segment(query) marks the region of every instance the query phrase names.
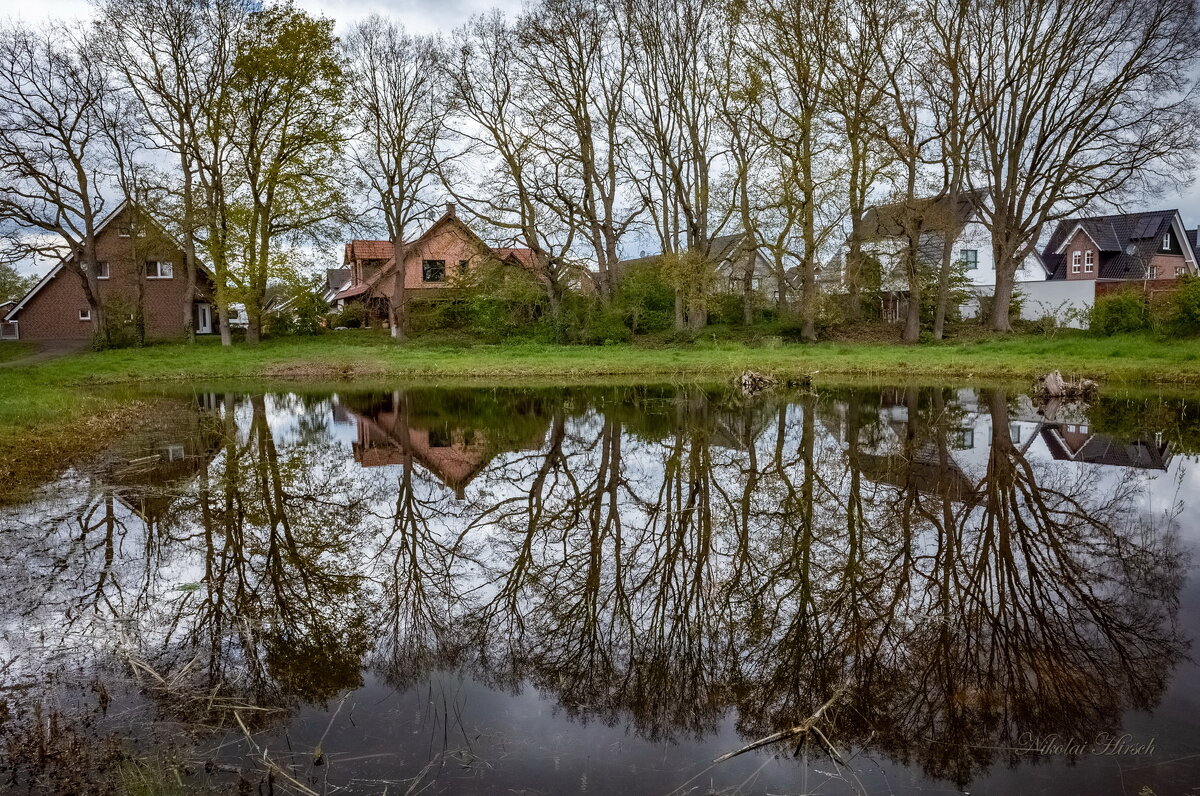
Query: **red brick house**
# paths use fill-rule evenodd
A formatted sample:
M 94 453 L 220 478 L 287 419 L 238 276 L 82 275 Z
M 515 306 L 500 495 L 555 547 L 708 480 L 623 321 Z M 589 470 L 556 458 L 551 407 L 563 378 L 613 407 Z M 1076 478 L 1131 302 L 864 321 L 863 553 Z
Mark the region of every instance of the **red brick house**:
M 457 216 L 454 204 L 447 204 L 445 213 L 420 235 L 401 245 L 399 268 L 393 245 L 390 241 L 368 240 L 353 240 L 346 244 L 343 265 L 348 272 L 344 285 L 333 294 L 332 303 L 339 307 L 353 301 L 363 302 L 370 308 L 369 317 L 387 319 L 387 300 L 395 293 L 397 276 L 402 273 L 407 299 L 434 298 L 447 289 L 455 287 L 459 277 L 486 263 L 504 263 L 530 268 L 534 262 L 532 250 L 522 248 L 491 248 Z
M 96 240 L 97 278 L 101 302 L 110 312 L 133 313 L 137 309 L 140 290 L 146 336 L 150 339 L 168 339 L 185 336 L 182 312 L 187 288 L 183 253 L 180 247 L 163 228 L 126 203 L 122 204 L 97 226 Z M 69 339 L 90 339 L 95 333 L 85 292 L 77 275 L 63 264 L 58 264 L 2 317 L 11 333 L 24 340 Z M 197 295 L 193 300 L 193 324 L 198 334 L 211 334 L 217 330 L 216 314 L 210 298 L 213 284 L 210 274 L 201 267 L 197 276 Z
M 1196 231 L 1186 229 L 1177 209 L 1063 220 L 1051 236 L 1042 256 L 1049 280 L 1095 280 L 1098 294 L 1134 282 L 1170 288 L 1178 276 L 1197 273 Z

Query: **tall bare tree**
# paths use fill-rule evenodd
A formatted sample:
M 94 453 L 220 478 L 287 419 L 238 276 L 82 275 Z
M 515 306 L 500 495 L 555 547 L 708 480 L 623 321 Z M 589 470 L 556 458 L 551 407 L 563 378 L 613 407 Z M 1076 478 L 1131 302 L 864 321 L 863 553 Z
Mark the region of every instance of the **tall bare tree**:
M 619 9 L 609 0 L 597 4 L 588 0 L 543 0 L 529 8 L 517 22 L 521 46 L 516 53 L 523 66 L 535 112 L 543 121 L 543 136 L 535 142 L 545 159 L 560 164 L 547 206 L 561 208 L 565 223 L 577 227 L 596 263 L 598 293 L 609 299 L 614 289 L 621 241 L 641 210 L 623 167 L 632 137 L 625 125 L 626 99 L 631 80 L 631 44 L 617 27 Z
M 251 8 L 245 0 L 216 0 L 202 3 L 191 0 L 100 0 L 98 25 L 109 44 L 99 52 L 120 73 L 124 85 L 138 100 L 154 146 L 170 154 L 178 165 L 177 226 L 183 251 L 186 283 L 181 310 L 189 341 L 194 339 L 193 303 L 196 295 L 198 238 L 201 233 L 202 214 L 196 203 L 202 199 L 197 186 L 204 132 L 219 111 L 219 101 L 231 68 L 231 40 Z M 228 339 L 228 318 L 218 302 L 223 335 Z
M 96 271 L 96 234 L 105 212 L 110 164 L 103 109 L 114 90 L 109 73 L 95 53 L 96 42 L 79 29 L 61 26 L 29 27 L 11 23 L 0 29 L 0 218 L 7 260 L 19 260 L 38 254 L 62 264 L 79 280 L 90 310 L 92 327 L 99 338 L 106 328 Z
M 1196 13 L 1190 0 L 1012 0 L 1008 2 L 969 4 L 969 20 L 963 27 L 964 82 L 971 115 L 978 127 L 969 184 L 988 193 L 981 212 L 992 236 L 997 280 L 990 324 L 995 331 L 1007 331 L 1016 274 L 1026 256 L 1033 254 L 1046 225 L 1100 201 L 1113 202 L 1134 185 L 1149 193 L 1190 173 L 1195 145 L 1194 67 L 1200 47 Z
M 430 191 L 438 173 L 439 148 L 445 136 L 444 120 L 450 109 L 442 84 L 444 75 L 439 68 L 440 49 L 435 39 L 408 35 L 402 27 L 375 14 L 353 27 L 342 45 L 348 61 L 350 92 L 354 99 L 347 107 L 352 130 L 349 156 L 370 189 L 371 201 L 381 214 L 395 254 L 397 269 L 393 294 L 387 297 L 392 337 L 403 340 L 407 317 L 403 256 L 404 242 L 414 223 L 432 207 Z
M 548 204 L 556 198 L 549 187 L 556 183 L 558 164 L 540 158 L 541 120 L 533 115 L 520 93 L 528 84 L 523 65 L 517 55 L 518 35 L 498 11 L 475 18 L 454 34 L 446 71 L 451 96 L 462 123 L 457 127 L 461 146 L 455 157 L 471 164 L 461 169 L 456 162 L 447 164 L 443 181 L 448 192 L 464 203 L 468 211 L 498 231 L 498 235 L 532 251 L 530 269 L 545 292 L 553 317 L 560 319 L 563 300 L 576 265 L 572 253 L 578 226 L 564 222 L 562 214 Z M 473 186 L 467 175 L 471 172 L 485 176 Z

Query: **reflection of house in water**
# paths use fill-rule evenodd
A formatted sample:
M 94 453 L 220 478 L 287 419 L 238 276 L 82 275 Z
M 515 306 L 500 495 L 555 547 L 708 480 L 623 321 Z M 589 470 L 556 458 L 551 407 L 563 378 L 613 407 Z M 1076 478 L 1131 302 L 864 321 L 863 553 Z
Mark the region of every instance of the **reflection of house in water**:
M 1089 426 L 1085 424 L 1049 424 L 1042 427 L 1041 436 L 1054 459 L 1131 468 L 1166 470 L 1174 455 L 1170 443 L 1159 438 L 1153 441 L 1139 438 L 1126 443 L 1106 435 L 1091 433 Z
M 195 404 L 182 401 L 163 401 L 148 413 L 142 426 L 118 442 L 109 450 L 97 476 L 118 501 L 150 526 L 158 524 L 183 491 L 180 487 L 199 475 L 221 448 L 222 435 L 208 409 L 220 403 L 219 399 L 207 394 L 198 398 Z
M 873 482 L 890 485 L 902 489 L 914 489 L 921 493 L 935 496 L 954 502 L 975 503 L 981 495 L 979 485 L 965 474 L 948 448 L 943 462 L 936 445 L 927 442 L 919 446 L 911 459 L 901 454 L 890 454 L 886 455 L 865 453 L 859 454 L 859 461 L 864 476 Z
M 432 474 L 460 498 L 464 497 L 466 487 L 499 453 L 522 450 L 539 450 L 544 442 L 546 424 L 544 419 L 507 428 L 497 425 L 486 427 L 472 413 L 438 412 L 422 412 L 422 395 L 394 393 L 389 395 L 364 397 L 348 396 L 343 399 L 356 406 L 352 411 L 340 403 L 334 407 L 335 420 L 353 419 L 357 424 L 357 438 L 353 444 L 354 459 L 365 467 L 403 464 L 407 455 Z

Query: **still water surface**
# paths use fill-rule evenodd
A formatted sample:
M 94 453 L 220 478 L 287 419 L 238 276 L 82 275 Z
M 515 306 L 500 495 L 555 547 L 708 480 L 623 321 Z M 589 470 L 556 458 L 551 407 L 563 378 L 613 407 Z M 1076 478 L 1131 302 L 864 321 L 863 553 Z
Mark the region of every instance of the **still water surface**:
M 1200 534 L 1200 408 L 1185 398 L 1110 394 L 1094 406 L 1035 409 L 1023 395 L 1001 389 L 866 389 L 742 398 L 725 388 L 445 389 L 404 387 L 368 393 L 199 393 L 150 399 L 142 427 L 41 490 L 32 502 L 0 509 L 0 789 L 22 792 L 784 794 L 817 793 L 1200 793 L 1200 676 L 1190 646 L 1200 628 L 1200 591 L 1193 565 Z M 810 730 L 714 765 L 714 758 L 814 717 Z

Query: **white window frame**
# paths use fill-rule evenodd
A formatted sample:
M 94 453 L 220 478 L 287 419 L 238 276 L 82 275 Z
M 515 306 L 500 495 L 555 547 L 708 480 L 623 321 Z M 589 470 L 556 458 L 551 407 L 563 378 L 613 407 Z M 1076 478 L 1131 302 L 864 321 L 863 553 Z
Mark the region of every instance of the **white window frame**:
M 1082 252 L 1079 250 L 1074 250 L 1072 254 L 1071 273 L 1080 273 L 1081 267 Z
M 1164 234 L 1162 242 L 1162 251 L 1166 252 L 1170 250 L 1171 242 L 1171 234 L 1169 229 Z
M 111 267 L 108 261 L 96 261 L 96 278 L 99 280 L 107 280 L 111 278 Z
M 167 280 L 173 279 L 173 263 L 169 261 L 146 261 L 146 279 Z M 149 270 L 152 263 L 155 267 L 156 274 L 152 275 Z M 163 269 L 165 265 L 168 272 L 166 275 L 162 275 Z
M 90 309 L 80 309 L 78 312 L 78 317 L 79 321 L 84 322 L 91 322 L 91 313 Z
M 1175 274 L 1177 277 L 1186 274 L 1187 270 L 1185 266 L 1180 265 L 1175 267 Z
M 1095 253 L 1094 250 L 1086 250 L 1084 258 L 1084 270 L 1086 273 L 1090 273 L 1094 272 Z

